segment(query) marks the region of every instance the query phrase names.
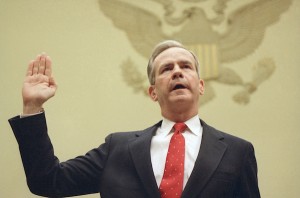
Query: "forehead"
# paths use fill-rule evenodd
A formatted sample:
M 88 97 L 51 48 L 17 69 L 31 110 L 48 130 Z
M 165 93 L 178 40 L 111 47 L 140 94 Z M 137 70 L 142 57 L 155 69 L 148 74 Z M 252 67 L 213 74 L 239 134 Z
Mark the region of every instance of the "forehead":
M 174 47 L 167 49 L 159 54 L 155 59 L 153 63 L 155 67 L 163 65 L 168 63 L 175 62 L 190 62 L 194 64 L 195 62 L 193 55 L 187 50 L 183 48 L 177 47 Z

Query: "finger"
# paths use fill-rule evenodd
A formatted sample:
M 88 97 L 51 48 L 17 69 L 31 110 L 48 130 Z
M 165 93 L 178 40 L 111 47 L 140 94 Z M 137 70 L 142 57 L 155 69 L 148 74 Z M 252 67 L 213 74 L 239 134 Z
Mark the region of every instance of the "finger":
M 52 73 L 52 62 L 50 57 L 48 56 L 46 56 L 45 59 L 45 75 L 49 77 L 51 77 Z
M 33 64 L 33 68 L 32 72 L 33 70 L 33 75 L 37 74 L 38 73 L 38 69 L 40 60 L 40 55 L 38 55 L 34 61 Z
M 28 67 L 27 71 L 26 76 L 32 76 L 33 72 L 33 68 L 34 60 L 31 60 L 28 65 Z
M 38 70 L 38 74 L 40 74 L 44 75 L 45 73 L 46 58 L 46 54 L 44 53 L 43 52 L 40 56 L 40 58 Z

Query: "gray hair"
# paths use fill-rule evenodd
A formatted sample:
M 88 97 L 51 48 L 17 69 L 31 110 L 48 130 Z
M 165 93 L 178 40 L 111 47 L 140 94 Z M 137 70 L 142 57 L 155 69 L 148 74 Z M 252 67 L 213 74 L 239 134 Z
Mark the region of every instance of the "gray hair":
M 176 47 L 184 49 L 190 52 L 194 58 L 195 60 L 196 71 L 197 71 L 199 77 L 199 63 L 198 59 L 193 52 L 184 47 L 181 43 L 174 40 L 167 40 L 159 43 L 155 46 L 151 56 L 148 63 L 147 70 L 148 79 L 151 85 L 154 85 L 155 83 L 155 76 L 153 63 L 156 57 L 161 53 L 166 50 L 170 48 Z

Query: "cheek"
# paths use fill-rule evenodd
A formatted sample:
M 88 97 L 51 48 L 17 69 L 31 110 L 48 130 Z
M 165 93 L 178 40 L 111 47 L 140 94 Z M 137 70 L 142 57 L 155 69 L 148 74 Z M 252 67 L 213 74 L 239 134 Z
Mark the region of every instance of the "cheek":
M 157 80 L 155 92 L 157 100 L 160 100 L 167 96 L 169 94 L 168 91 L 169 93 L 168 89 L 167 82 L 159 80 Z
M 165 86 L 166 88 L 167 82 L 167 78 L 162 76 L 158 77 L 160 78 L 156 78 L 156 83 L 155 81 L 156 87 L 156 88 L 160 89 L 164 89 Z
M 195 79 L 194 77 L 193 81 L 192 85 L 191 85 L 193 90 L 196 92 L 200 93 L 201 95 L 203 91 L 203 87 L 202 84 L 199 80 L 199 78 Z

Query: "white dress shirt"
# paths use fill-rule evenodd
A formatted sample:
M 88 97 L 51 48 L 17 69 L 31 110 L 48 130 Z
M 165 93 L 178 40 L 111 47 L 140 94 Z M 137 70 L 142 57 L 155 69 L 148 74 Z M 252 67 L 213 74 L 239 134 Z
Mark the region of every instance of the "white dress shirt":
M 174 132 L 173 127 L 175 123 L 164 118 L 163 119 L 161 126 L 157 129 L 156 133 L 152 138 L 150 151 L 151 153 L 151 159 L 153 170 L 158 187 L 160 185 L 163 175 L 165 167 L 166 158 L 168 150 L 170 140 Z M 184 173 L 184 177 L 183 186 L 184 188 L 190 176 L 194 166 L 197 157 L 199 152 L 202 138 L 203 129 L 201 125 L 200 120 L 198 115 L 197 115 L 185 122 L 188 128 L 184 131 L 183 135 L 185 139 L 185 152 Z

